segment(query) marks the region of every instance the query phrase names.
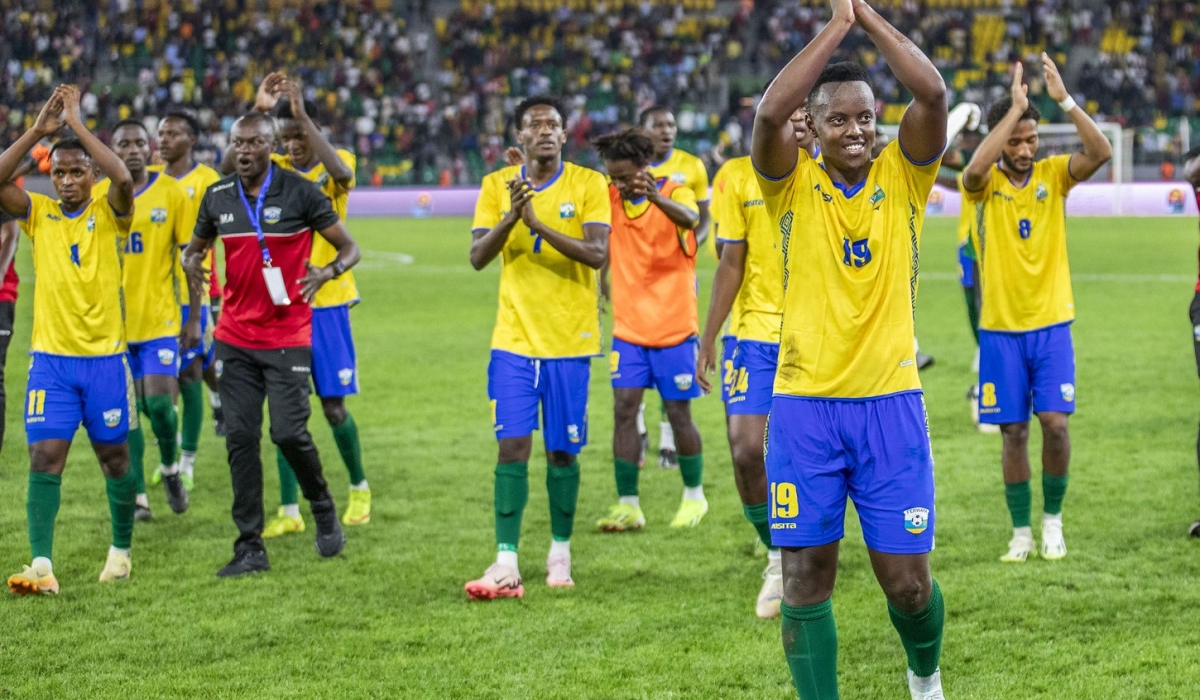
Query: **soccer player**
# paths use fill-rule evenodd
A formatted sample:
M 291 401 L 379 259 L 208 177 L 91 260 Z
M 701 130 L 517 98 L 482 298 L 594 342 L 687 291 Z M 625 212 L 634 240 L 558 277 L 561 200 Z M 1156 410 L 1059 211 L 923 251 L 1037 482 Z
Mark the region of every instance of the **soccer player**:
M 73 436 L 82 422 L 105 477 L 112 529 L 112 545 L 99 581 L 107 582 L 130 577 L 136 486 L 130 470 L 126 434 L 137 418 L 127 360 L 121 296 L 121 253 L 128 239 L 134 205 L 133 178 L 121 160 L 87 129 L 80 114 L 78 88 L 65 85 L 57 87 L 30 129 L 0 156 L 0 209 L 13 216 L 34 243 L 32 254 L 36 272 L 30 366 L 24 417 L 31 461 L 26 511 L 33 563 L 7 579 L 8 588 L 19 595 L 59 593 L 51 562 L 56 517 L 59 510 L 62 474 Z M 53 135 L 66 124 L 79 139 L 60 140 L 52 147 L 50 177 L 59 199 L 25 192 L 10 181 L 21 160 L 41 139 Z M 92 198 L 97 166 L 112 182 L 105 198 Z
M 538 406 L 542 407 L 552 539 L 547 564 L 547 586 L 572 587 L 570 547 L 580 479 L 579 453 L 587 441 L 587 408 L 591 358 L 601 354 L 596 271 L 607 261 L 611 206 L 602 174 L 562 160 L 561 152 L 567 138 L 564 109 L 555 99 L 543 96 L 524 99 L 513 113 L 526 164 L 505 167 L 484 178 L 472 225 L 471 266 L 480 271 L 496 258 L 501 257 L 499 305 L 488 370 L 488 390 L 498 448 L 494 493 L 497 557 L 481 578 L 464 584 L 468 597 L 478 600 L 524 596 L 517 555 L 521 522 L 528 495 L 528 464 L 532 450 L 532 432 L 538 428 Z
M 211 302 L 213 290 L 219 287 L 214 248 L 209 261 L 209 277 L 202 290 L 200 317 L 202 343 L 182 353 L 179 377 L 181 438 L 180 469 L 185 486 L 190 490 L 194 487 L 194 466 L 203 420 L 203 383 L 207 385 L 218 436 L 224 435 L 222 408 L 213 364 L 214 352 L 212 333 L 215 324 Z M 187 228 L 190 237 L 201 200 L 208 187 L 222 177 L 215 169 L 194 160 L 193 152 L 200 129 L 199 121 L 186 111 L 167 113 L 158 124 L 158 152 L 163 164 L 163 172 L 181 184 L 192 203 L 192 211 L 188 217 Z M 185 306 L 181 309 L 184 322 L 190 318 L 190 307 Z M 154 473 L 151 480 L 156 482 L 161 475 Z
M 695 376 L 698 327 L 695 264 L 697 245 L 693 228 L 700 217 L 693 191 L 670 179 L 658 180 L 648 170 L 654 147 L 651 137 L 636 128 L 596 138 L 593 144 L 604 163 L 611 182 L 612 233 L 609 240 L 612 308 L 614 325 L 610 367 L 614 398 L 613 452 L 618 502 L 597 524 L 602 531 L 613 532 L 641 529 L 646 521 L 638 499 L 638 465 L 639 441 L 637 415 L 645 388 L 656 388 L 662 397 L 679 449 L 679 467 L 684 483 L 683 499 L 670 527 L 696 527 L 709 509 L 702 488 L 703 464 L 700 435 L 691 414 L 690 401 L 703 395 Z
M 921 51 L 862 0 L 832 0 L 833 17 L 776 78 L 761 99 L 752 135 L 752 160 L 769 217 L 781 229 L 784 266 L 779 358 L 767 434 L 768 514 L 774 546 L 781 546 L 784 582 L 782 640 L 797 691 L 804 700 L 837 697 L 837 636 L 831 603 L 848 494 L 854 500 L 876 577 L 886 596 L 891 620 L 907 652 L 909 689 L 914 700 L 942 699 L 939 667 L 944 614 L 941 592 L 931 577 L 929 559 L 935 525 L 933 467 L 926 417 L 912 339 L 919 241 L 924 212 L 946 141 L 946 88 L 937 70 Z M 826 64 L 857 23 L 913 98 L 902 120 L 897 138 L 872 160 L 876 130 L 875 99 L 864 68 L 852 63 Z M 796 146 L 789 118 L 808 97 L 808 120 L 821 148 L 823 167 Z
M 1185 154 L 1184 161 L 1183 178 L 1193 187 L 1198 206 L 1200 206 L 1200 145 Z M 1200 372 L 1200 280 L 1196 286 L 1196 292 L 1189 308 L 1189 316 L 1194 328 L 1194 348 L 1198 372 Z M 1200 537 L 1200 520 L 1198 520 L 1189 527 L 1188 534 L 1192 537 Z M 1197 445 L 1197 460 L 1200 465 L 1200 434 L 1198 434 Z
M 18 293 L 19 277 L 15 267 L 15 259 L 20 231 L 17 221 L 0 210 L 0 270 L 4 270 L 0 290 L 0 448 L 2 448 L 5 431 L 4 427 L 6 412 L 6 396 L 4 386 L 4 374 L 9 346 L 11 342 L 15 316 L 15 305 Z
M 665 106 L 655 105 L 644 110 L 639 117 L 639 124 L 652 138 L 654 152 L 650 164 L 650 175 L 661 181 L 672 181 L 693 191 L 699 216 L 695 229 L 695 235 L 699 245 L 707 241 L 710 218 L 709 203 L 709 181 L 706 167 L 699 158 L 676 147 L 677 126 L 673 113 Z M 664 401 L 660 414 L 659 467 L 673 469 L 679 467 L 675 438 Z M 642 450 L 649 443 L 644 417 L 644 405 L 638 411 L 638 429 L 642 437 Z
M 707 377 L 716 367 L 716 335 L 734 308 L 739 309 L 729 328 L 735 349 L 731 356 L 722 389 L 726 404 L 727 428 L 736 486 L 743 505 L 743 513 L 756 530 L 763 546 L 767 548 L 768 562 L 756 603 L 756 615 L 764 620 L 779 617 L 783 591 L 780 549 L 772 546 L 768 518 L 768 493 L 763 450 L 767 416 L 769 412 L 778 358 L 783 289 L 782 238 L 779 228 L 768 216 L 749 155 L 726 161 L 714 179 L 713 197 L 714 235 L 722 245 L 721 258 L 713 282 L 712 297 L 697 360 L 697 379 L 704 391 L 713 389 Z M 806 127 L 807 113 L 802 107 L 791 118 L 796 145 L 814 158 L 818 152 L 813 132 Z
M 186 512 L 189 499 L 177 459 L 177 416 L 174 402 L 179 391 L 178 374 L 180 365 L 181 291 L 186 292 L 190 309 L 188 337 L 200 339 L 199 291 L 193 292 L 181 276 L 180 247 L 190 240 L 188 225 L 192 223 L 192 204 L 181 184 L 157 170 L 148 169 L 151 154 L 150 136 L 144 125 L 135 119 L 118 122 L 112 133 L 112 148 L 134 178 L 135 202 L 131 230 L 123 256 L 123 291 L 128 358 L 140 411 L 148 417 L 159 448 L 161 478 L 169 505 L 176 514 Z M 131 426 L 128 435 L 131 468 L 138 485 L 137 520 L 151 519 L 143 469 L 144 437 L 140 425 Z M 95 199 L 106 195 L 111 179 L 96 184 Z
M 349 502 L 342 519 L 344 525 L 363 525 L 370 521 L 371 492 L 364 471 L 359 433 L 355 420 L 346 407 L 344 397 L 358 393 L 358 373 L 350 321 L 350 310 L 360 299 L 353 272 L 349 271 L 321 287 L 312 300 L 313 383 L 340 454 L 349 474 Z M 288 101 L 278 104 L 277 119 L 284 155 L 272 154 L 274 162 L 314 183 L 330 201 L 336 214 L 345 222 L 349 192 L 355 185 L 355 155 L 333 147 L 307 113 L 299 83 L 280 79 L 277 73 L 265 79 L 254 109 L 269 112 L 285 95 Z M 277 515 L 268 522 L 263 532 L 264 539 L 304 531 L 305 525 L 300 515 L 296 478 L 283 452 L 279 449 L 277 456 L 281 493 L 281 506 Z M 336 249 L 322 238 L 315 238 L 310 262 L 317 266 L 328 264 L 336 257 Z
M 983 297 L 979 336 L 980 354 L 980 422 L 999 425 L 1003 436 L 1002 461 L 1005 495 L 1015 532 L 1002 562 L 1023 562 L 1037 550 L 1031 528 L 1031 497 L 1028 443 L 1030 410 L 1038 416 L 1043 436 L 1042 462 L 1043 510 L 1041 556 L 1048 560 L 1062 559 L 1067 552 L 1063 535 L 1062 506 L 1067 487 L 1070 452 L 1068 418 L 1075 410 L 1075 358 L 1070 326 L 1075 314 L 1067 255 L 1065 202 L 1071 188 L 1090 177 L 1112 157 L 1111 146 L 1091 118 L 1072 100 L 1053 61 L 1043 52 L 1042 65 L 1047 90 L 1075 126 L 1083 149 L 1073 154 L 1052 156 L 1037 162 L 1039 111 L 1029 103 L 1021 62 L 1013 68 L 1011 96 L 991 106 L 986 116 L 989 131 L 962 175 L 964 197 L 977 211 L 972 237 L 979 259 Z
M 271 409 L 270 439 L 283 450 L 311 507 L 317 531 L 315 546 L 321 557 L 333 557 L 341 551 L 345 541 L 334 502 L 323 477 L 319 455 L 308 430 L 311 363 L 311 298 L 323 284 L 343 274 L 361 258 L 358 248 L 326 198 L 306 179 L 271 162 L 276 141 L 274 120 L 261 112 L 251 112 L 235 122 L 229 135 L 237 172 L 209 187 L 202 200 L 193 237 L 183 257 L 190 284 L 200 290 L 207 273 L 203 265 L 217 236 L 222 238 L 226 262 L 225 308 L 215 328 L 217 367 L 227 428 L 226 442 L 234 492 L 232 514 L 239 531 L 233 559 L 216 574 L 227 578 L 269 570 L 269 563 L 261 535 L 264 522 L 260 446 L 264 399 Z M 308 261 L 315 233 L 330 242 L 338 254 L 329 264 L 318 268 Z

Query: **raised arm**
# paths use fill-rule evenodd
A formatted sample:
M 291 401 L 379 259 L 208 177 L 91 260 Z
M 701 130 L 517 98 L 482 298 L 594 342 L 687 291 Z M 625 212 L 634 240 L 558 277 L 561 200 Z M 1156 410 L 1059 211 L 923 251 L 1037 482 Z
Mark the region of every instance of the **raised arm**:
M 636 174 L 634 184 L 634 191 L 649 200 L 651 204 L 660 209 L 678 227 L 685 229 L 694 229 L 698 226 L 699 218 L 699 213 L 697 209 L 692 209 L 662 194 L 654 177 L 645 169 Z
M 322 267 L 317 267 L 307 262 L 307 274 L 300 280 L 302 296 L 309 302 L 323 284 L 339 276 L 359 262 L 361 255 L 359 247 L 346 228 L 343 222 L 338 220 L 334 225 L 318 231 L 319 235 L 327 240 L 337 251 L 337 255 L 332 262 Z
M 855 23 L 855 11 L 851 0 L 831 0 L 833 15 L 830 21 L 804 49 L 792 59 L 776 77 L 764 93 L 756 113 L 752 136 L 752 161 L 756 169 L 768 178 L 782 179 L 793 170 L 798 158 L 794 132 L 790 122 L 791 115 L 804 104 L 818 77 L 843 39 Z
M 1008 112 L 1004 117 L 980 144 L 963 173 L 963 188 L 969 191 L 977 192 L 985 187 L 991 179 L 994 165 L 999 159 L 1006 143 L 1028 107 L 1028 87 L 1022 83 L 1023 71 L 1022 63 L 1018 61 L 1014 66 L 1012 75 L 1011 98 L 1012 104 Z
M 251 106 L 252 110 L 266 113 L 275 108 L 284 90 L 287 79 L 283 72 L 277 71 L 271 73 L 266 76 L 256 92 L 255 99 Z M 235 170 L 235 165 L 233 148 L 229 145 L 224 152 L 217 170 L 223 175 L 231 175 Z
M 1097 172 L 1112 156 L 1112 146 L 1087 113 L 1075 103 L 1066 89 L 1056 65 L 1045 52 L 1042 52 L 1042 62 L 1048 94 L 1056 101 L 1069 108 L 1064 111 L 1074 125 L 1080 138 L 1082 150 L 1073 154 L 1070 159 L 1068 168 L 1070 176 L 1078 181 L 1085 181 Z
M 354 184 L 354 172 L 341 158 L 334 147 L 323 135 L 321 131 L 305 111 L 301 86 L 296 81 L 286 81 L 284 91 L 289 100 L 293 118 L 304 130 L 308 143 L 332 179 L 345 191 Z
M 941 75 L 924 53 L 903 34 L 890 24 L 863 0 L 854 0 L 855 18 L 881 53 L 894 75 L 914 96 L 902 119 L 899 130 L 900 146 L 909 159 L 916 163 L 926 163 L 936 160 L 946 148 L 947 120 L 946 87 Z
M 12 180 L 19 172 L 25 162 L 26 156 L 41 139 L 54 134 L 64 125 L 62 98 L 56 91 L 44 105 L 33 126 L 0 155 L 0 204 L 0 208 L 10 215 L 19 218 L 24 218 L 29 212 L 29 198 L 26 192 L 16 185 Z
M 134 191 L 133 178 L 123 161 L 106 145 L 86 128 L 80 112 L 80 94 L 78 88 L 73 85 L 63 85 L 56 88 L 56 93 L 61 95 L 65 122 L 91 155 L 92 160 L 111 182 L 107 195 L 108 201 L 116 215 L 123 216 L 133 213 Z

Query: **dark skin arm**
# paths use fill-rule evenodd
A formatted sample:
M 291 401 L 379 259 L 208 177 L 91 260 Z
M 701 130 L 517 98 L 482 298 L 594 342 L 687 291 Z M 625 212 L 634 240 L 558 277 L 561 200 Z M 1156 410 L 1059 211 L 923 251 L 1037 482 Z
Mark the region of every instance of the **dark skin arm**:
M 104 175 L 110 179 L 111 183 L 107 196 L 110 206 L 119 215 L 127 215 L 133 212 L 134 196 L 134 185 L 133 178 L 123 161 L 84 125 L 80 111 L 80 92 L 74 85 L 64 85 L 57 88 L 56 93 L 61 93 L 65 122 L 91 155 L 93 161 Z
M 793 113 L 803 106 L 817 79 L 839 45 L 855 23 L 855 11 L 851 0 L 832 0 L 833 15 L 830 21 L 804 49 L 792 59 L 776 77 L 763 95 L 756 113 L 752 136 L 752 161 L 757 170 L 768 177 L 781 179 L 794 169 L 798 158 L 794 132 L 790 120 Z
M 865 2 L 856 0 L 854 7 L 855 18 L 883 56 L 893 74 L 914 96 L 901 121 L 898 138 L 904 151 L 913 162 L 923 163 L 936 159 L 946 148 L 947 119 L 946 88 L 941 75 L 928 58 L 906 36 L 896 29 Z
M 473 267 L 479 271 L 487 266 L 502 250 L 518 220 L 525 224 L 529 229 L 565 256 L 595 269 L 601 268 L 607 259 L 607 243 L 609 228 L 599 224 L 587 224 L 583 226 L 584 239 L 576 239 L 553 230 L 538 219 L 531 205 L 534 194 L 533 185 L 528 179 L 520 180 L 515 178 L 508 183 L 512 205 L 505 217 L 490 230 L 474 232 L 470 256 Z
M 1023 65 L 1018 61 L 1013 68 L 1011 91 L 1012 105 L 1009 111 L 980 144 L 964 171 L 962 180 L 964 189 L 971 192 L 979 192 L 989 183 L 992 176 L 993 166 L 1000 158 L 1006 143 L 1028 107 L 1028 86 L 1022 83 Z
M 714 276 L 711 300 L 698 355 L 696 376 L 698 382 L 705 392 L 712 391 L 712 382 L 707 378 L 717 367 L 716 339 L 721 327 L 727 319 L 744 280 L 745 270 L 746 245 L 742 243 L 729 243 L 724 246 L 718 267 Z
M 312 151 L 324 166 L 330 177 L 344 190 L 349 189 L 354 181 L 354 172 L 341 158 L 334 147 L 322 134 L 320 130 L 304 110 L 301 85 L 293 81 L 288 81 L 285 85 L 284 91 L 290 102 L 294 119 L 304 130 L 307 142 Z
M 531 185 L 513 178 L 508 184 L 511 203 L 510 208 L 501 221 L 489 230 L 472 232 L 473 237 L 470 253 L 470 260 L 474 269 L 481 270 L 500 254 L 504 247 L 512 230 L 521 218 L 520 212 L 532 199 L 534 192 Z
M 654 177 L 646 170 L 641 170 L 637 175 L 633 185 L 633 193 L 635 198 L 644 197 L 653 205 L 663 211 L 667 216 L 677 227 L 685 229 L 693 229 L 698 226 L 699 216 L 698 212 L 683 205 L 662 194 L 658 187 Z
M 322 267 L 317 267 L 307 262 L 307 274 L 298 281 L 301 285 L 301 292 L 305 301 L 310 302 L 312 298 L 325 283 L 335 278 L 334 264 L 339 262 L 347 270 L 353 267 L 362 258 L 359 247 L 346 228 L 343 222 L 339 220 L 336 224 L 325 229 L 318 231 L 319 235 L 326 239 L 337 251 L 337 256 L 334 261 Z
M 703 202 L 697 201 L 698 211 L 698 223 L 693 227 L 698 244 L 704 243 L 708 235 L 711 221 L 710 206 L 710 202 Z
M 15 221 L 8 221 L 0 225 L 0 276 L 4 275 L 12 264 L 17 250 L 19 237 L 19 224 Z
M 1078 105 L 1066 113 L 1075 127 L 1080 138 L 1081 150 L 1073 154 L 1069 162 L 1069 171 L 1072 177 L 1079 181 L 1087 180 L 1113 157 L 1111 145 L 1092 119 Z M 1057 67 L 1047 53 L 1042 53 L 1043 70 L 1048 94 L 1057 102 L 1061 102 L 1069 96 Z
M 182 255 L 182 264 L 187 278 L 189 289 L 189 301 L 194 293 L 198 297 L 201 292 L 208 273 L 204 268 L 204 264 L 209 255 L 209 251 L 215 243 L 215 239 L 208 239 L 193 235 L 192 239 L 184 249 Z

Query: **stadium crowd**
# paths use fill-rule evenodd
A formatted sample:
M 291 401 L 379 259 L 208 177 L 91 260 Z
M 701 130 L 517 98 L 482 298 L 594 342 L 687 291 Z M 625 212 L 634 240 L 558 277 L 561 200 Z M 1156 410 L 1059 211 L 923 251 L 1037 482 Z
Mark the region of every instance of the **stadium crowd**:
M 679 3 L 582 0 L 568 2 L 462 0 L 455 10 L 435 12 L 424 2 L 334 2 L 194 0 L 186 3 L 11 0 L 4 2 L 0 116 L 10 143 L 59 81 L 85 85 L 83 112 L 97 126 L 128 117 L 155 116 L 180 105 L 195 109 L 207 132 L 200 145 L 215 160 L 233 120 L 253 97 L 255 86 L 269 71 L 285 67 L 306 86 L 306 97 L 334 140 L 357 153 L 363 184 L 467 184 L 501 165 L 507 119 L 518 96 L 550 92 L 568 96 L 571 126 L 567 154 L 590 165 L 586 139 L 631 120 L 636 111 L 661 102 L 678 114 L 681 146 L 700 154 L 712 171 L 726 158 L 746 153 L 752 107 L 767 77 L 824 25 L 818 3 L 769 1 L 718 7 L 710 0 Z M 1180 119 L 1195 118 L 1200 85 L 1200 12 L 1187 0 L 1126 0 L 1109 4 L 1061 0 L 941 2 L 888 1 L 878 3 L 884 15 L 923 48 L 946 77 L 952 100 L 988 104 L 1006 91 L 1008 62 L 1047 51 L 1067 68 L 1067 79 L 1090 112 L 1103 119 L 1143 125 L 1135 152 L 1147 159 L 1181 152 L 1174 136 Z M 866 65 L 879 89 L 877 99 L 882 121 L 895 124 L 909 97 L 870 45 L 853 39 L 841 51 Z M 1050 120 L 1061 116 L 1036 79 L 1030 97 Z M 952 5 L 932 14 L 925 7 Z

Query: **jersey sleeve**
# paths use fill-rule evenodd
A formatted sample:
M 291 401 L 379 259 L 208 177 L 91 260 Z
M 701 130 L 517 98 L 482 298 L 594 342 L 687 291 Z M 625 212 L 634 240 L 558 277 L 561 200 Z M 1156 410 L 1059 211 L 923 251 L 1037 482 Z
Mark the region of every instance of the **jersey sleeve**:
M 174 213 L 173 228 L 173 235 L 177 245 L 186 246 L 191 239 L 192 232 L 189 228 L 189 223 L 192 219 L 193 203 L 181 186 L 174 188 L 171 198 L 171 209 Z
M 751 165 L 763 196 L 764 204 L 769 216 L 777 223 L 784 214 L 790 207 L 801 178 L 812 159 L 807 152 L 802 149 L 798 149 L 798 159 L 791 172 L 780 178 L 772 178 L 761 173 L 753 163 Z
M 888 157 L 894 160 L 904 174 L 904 178 L 915 193 L 919 194 L 922 199 L 927 200 L 936 180 L 941 161 L 940 155 L 932 160 L 924 163 L 914 162 L 904 151 L 901 143 L 897 140 L 885 148 L 885 153 L 881 157 Z M 887 152 L 894 147 L 894 152 L 889 154 Z
M 611 228 L 611 202 L 609 196 L 609 190 L 603 175 L 595 171 L 587 171 L 587 177 L 581 182 L 584 191 L 579 193 L 582 202 L 581 219 L 583 225 L 596 224 Z
M 740 189 L 737 179 L 731 175 L 731 168 L 727 165 L 720 170 L 714 180 L 711 208 L 716 229 L 717 241 L 724 243 L 740 243 L 746 240 L 746 225 L 743 208 L 738 203 Z
M 211 191 L 207 190 L 201 199 L 197 215 L 193 235 L 204 240 L 212 240 L 218 237 L 217 219 L 212 215 L 211 204 L 212 198 Z
M 340 219 L 333 208 L 331 200 L 315 187 L 307 186 L 298 189 L 305 193 L 305 221 L 314 233 L 328 229 L 338 223 Z
M 496 226 L 502 218 L 500 199 L 500 192 L 498 192 L 499 178 L 494 176 L 488 176 L 483 179 L 479 196 L 477 200 L 472 227 L 472 231 L 489 230 Z
M 1078 182 L 1070 173 L 1070 163 L 1071 155 L 1065 154 L 1048 157 L 1045 162 L 1048 174 L 1047 180 L 1052 183 L 1056 190 L 1055 194 L 1065 197 Z
M 700 203 L 709 202 L 710 199 L 708 174 L 702 160 L 697 157 L 691 160 L 691 171 L 688 175 L 688 182 L 691 190 L 694 194 L 695 202 Z
M 32 239 L 36 234 L 37 222 L 43 219 L 46 208 L 52 201 L 44 195 L 36 193 L 27 193 L 29 204 L 27 213 L 24 218 L 16 218 L 21 229 Z
M 973 191 L 966 189 L 963 178 L 963 174 L 959 174 L 959 189 L 964 203 L 976 204 L 985 200 L 989 196 L 994 184 L 995 178 L 1005 176 L 994 166 L 992 166 L 991 173 L 991 178 L 978 191 Z

